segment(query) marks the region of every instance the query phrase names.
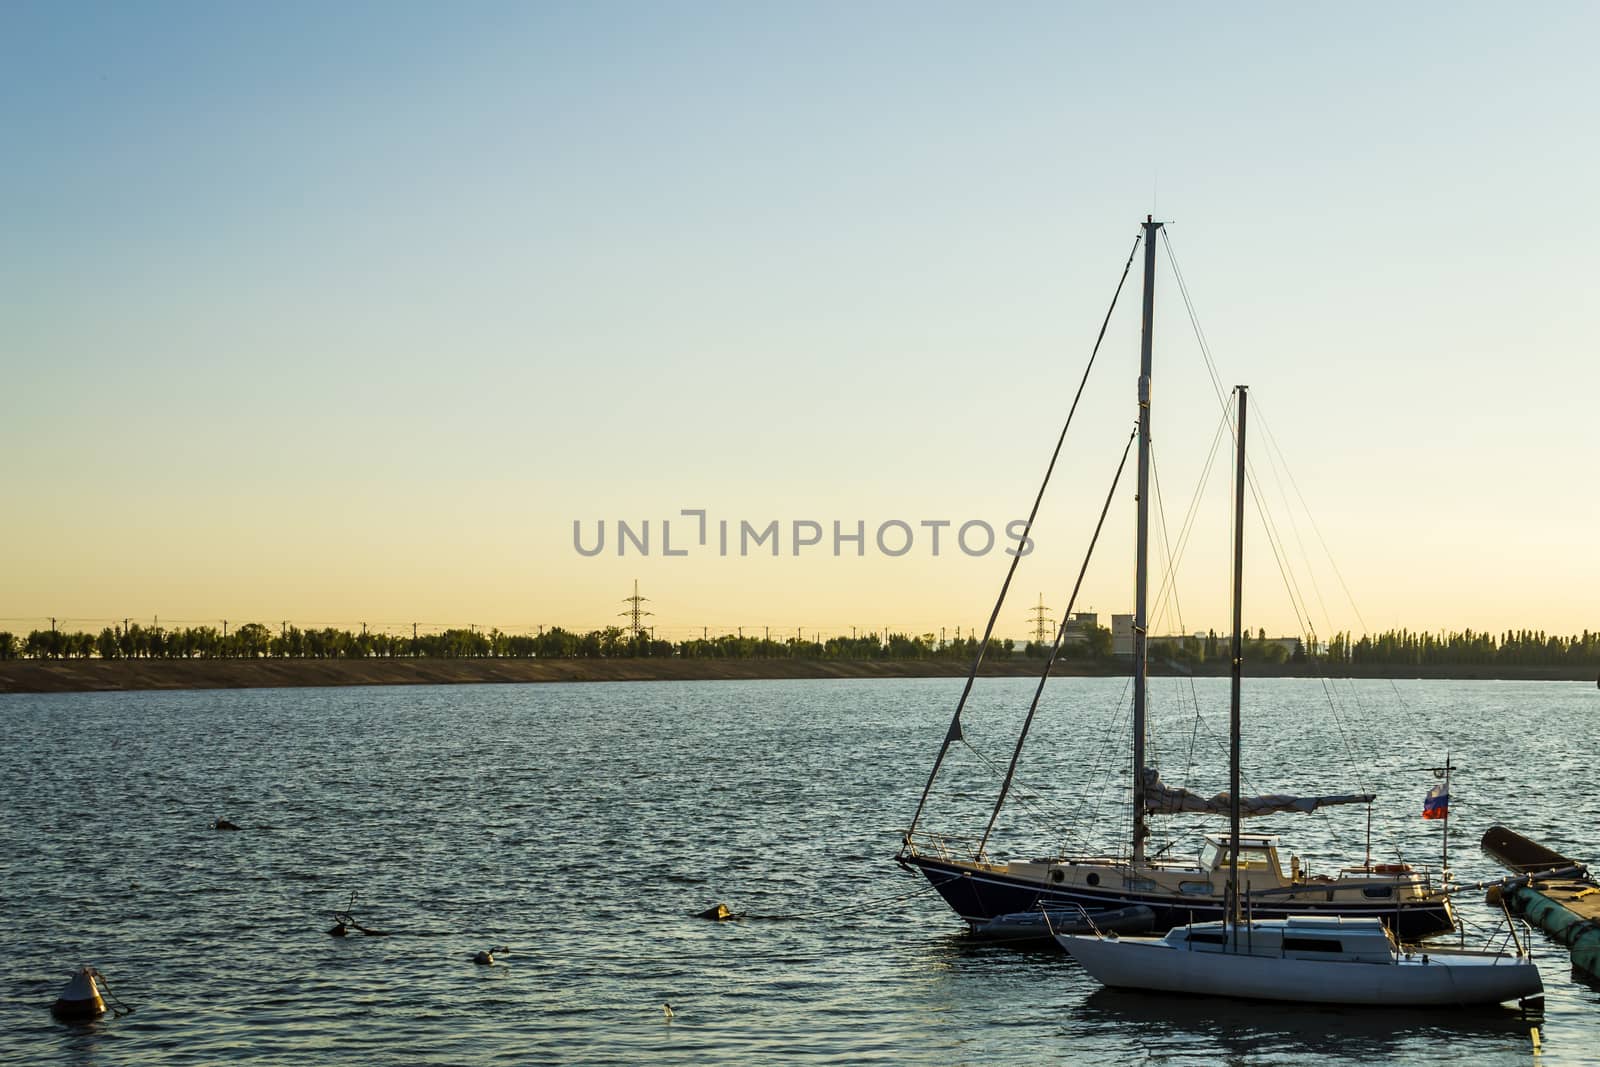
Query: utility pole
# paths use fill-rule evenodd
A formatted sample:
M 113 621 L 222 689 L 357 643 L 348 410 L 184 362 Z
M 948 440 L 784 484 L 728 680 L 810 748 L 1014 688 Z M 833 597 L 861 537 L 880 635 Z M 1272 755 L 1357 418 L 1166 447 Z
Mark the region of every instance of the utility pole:
M 643 635 L 644 628 L 641 621 L 644 617 L 651 617 L 654 613 L 642 610 L 642 604 L 648 602 L 648 598 L 643 597 L 639 594 L 637 578 L 634 582 L 634 592 L 632 596 L 623 598 L 623 602 L 630 604 L 630 608 L 617 614 L 630 619 L 630 629 L 636 639 L 640 639 Z
M 222 620 L 222 636 L 225 640 L 227 636 L 228 625 L 228 621 L 225 619 Z
M 287 621 L 283 620 L 280 624 L 280 639 L 286 640 Z
M 362 638 L 367 638 L 367 624 L 364 620 L 361 624 L 362 628 Z
M 1030 611 L 1030 618 L 1034 623 L 1034 633 L 1036 643 L 1043 645 L 1051 629 L 1052 620 L 1048 617 L 1047 613 L 1050 609 L 1044 605 L 1041 592 L 1038 605 Z

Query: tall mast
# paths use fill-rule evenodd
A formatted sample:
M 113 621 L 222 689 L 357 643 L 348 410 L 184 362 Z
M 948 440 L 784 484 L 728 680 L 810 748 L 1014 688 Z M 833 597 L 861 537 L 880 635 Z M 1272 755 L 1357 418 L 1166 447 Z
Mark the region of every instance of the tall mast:
M 1148 562 L 1150 441 L 1150 407 L 1152 366 L 1156 233 L 1162 225 L 1148 215 L 1143 227 L 1144 254 L 1143 302 L 1140 375 L 1138 383 L 1139 408 L 1135 611 L 1133 625 L 1133 826 L 1132 859 L 1136 866 L 1144 862 L 1147 831 L 1145 809 L 1145 766 Z
M 1228 918 L 1233 926 L 1235 943 L 1239 918 L 1238 885 L 1238 856 L 1240 845 L 1241 802 L 1240 798 L 1241 782 L 1240 752 L 1241 742 L 1240 701 L 1242 670 L 1242 573 L 1245 485 L 1245 446 L 1247 387 L 1239 386 L 1235 388 L 1238 401 L 1236 438 L 1237 442 L 1234 531 L 1232 647 L 1230 713 L 1230 828 Z

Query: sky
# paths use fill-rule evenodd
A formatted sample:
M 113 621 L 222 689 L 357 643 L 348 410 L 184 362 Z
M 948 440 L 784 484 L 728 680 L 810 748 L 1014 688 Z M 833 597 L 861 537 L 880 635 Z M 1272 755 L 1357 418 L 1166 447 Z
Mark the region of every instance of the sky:
M 1005 523 L 1025 518 L 1142 219 L 1161 218 L 1223 388 L 1251 386 L 1250 447 L 1262 504 L 1246 518 L 1245 624 L 1283 634 L 1409 629 L 1599 629 L 1596 259 L 1595 5 L 1300 5 L 628 4 L 16 4 L 0 6 L 0 450 L 7 458 L 0 540 L 0 629 L 115 620 L 583 629 L 615 623 L 637 579 L 661 637 L 724 632 L 969 631 L 984 624 L 1007 568 Z M 1163 632 L 1224 629 L 1228 621 L 1229 456 L 1210 458 L 1222 411 L 1164 241 L 1157 266 L 1152 425 L 1162 524 L 1152 548 Z M 1136 412 L 1139 262 L 1111 321 L 998 631 L 1024 637 L 1031 604 L 1064 610 Z M 1134 479 L 1120 481 L 1074 610 L 1131 611 Z M 972 520 L 997 529 L 996 548 L 968 556 L 950 538 Z M 617 555 L 617 521 L 652 528 L 651 552 Z M 777 520 L 780 540 L 740 555 L 737 530 Z M 903 556 L 880 550 L 876 530 L 898 519 L 914 536 Z M 794 522 L 819 524 L 824 542 L 794 551 Z M 832 524 L 867 537 L 833 552 Z

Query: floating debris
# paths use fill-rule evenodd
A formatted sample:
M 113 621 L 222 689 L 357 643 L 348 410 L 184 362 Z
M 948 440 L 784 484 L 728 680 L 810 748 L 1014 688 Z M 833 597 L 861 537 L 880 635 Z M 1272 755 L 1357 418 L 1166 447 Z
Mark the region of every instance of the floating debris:
M 224 818 L 218 818 L 211 824 L 211 828 L 218 831 L 240 831 L 242 828 L 238 825 Z
M 670 1003 L 664 1003 L 662 1005 L 665 1019 L 670 1022 L 674 1017 L 675 1013 Z
M 729 909 L 727 905 L 720 902 L 713 907 L 697 913 L 695 917 L 718 922 L 732 921 L 739 917 Z
M 390 932 L 366 928 L 357 922 L 353 915 L 353 905 L 357 895 L 353 891 L 349 903 L 345 910 L 336 910 L 332 913 L 335 920 L 335 926 L 326 931 L 329 936 L 341 938 L 346 937 L 352 928 L 366 936 L 390 936 Z

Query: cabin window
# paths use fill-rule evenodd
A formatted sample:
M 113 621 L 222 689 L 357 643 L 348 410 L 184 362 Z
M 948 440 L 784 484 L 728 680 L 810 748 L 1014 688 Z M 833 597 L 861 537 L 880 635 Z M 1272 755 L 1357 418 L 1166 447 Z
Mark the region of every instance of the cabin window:
M 1242 847 L 1239 851 L 1238 869 L 1268 871 L 1273 870 L 1272 857 L 1267 849 L 1255 847 Z M 1204 869 L 1217 869 L 1228 865 L 1228 850 L 1215 844 L 1208 843 L 1200 854 L 1199 864 Z
M 1096 886 L 1099 884 L 1100 880 L 1098 873 L 1090 872 L 1085 879 L 1086 883 L 1091 886 Z
M 1363 887 L 1363 895 L 1370 898 L 1389 898 L 1393 896 L 1393 888 L 1390 886 L 1374 886 L 1372 887 Z
M 1342 942 L 1335 940 L 1285 936 L 1282 941 L 1284 951 L 1300 951 L 1338 953 L 1343 953 Z
M 1226 944 L 1226 935 L 1221 934 L 1203 933 L 1192 932 L 1188 934 L 1187 941 L 1194 944 L 1207 944 L 1222 945 Z
M 1179 885 L 1180 893 L 1188 895 L 1205 895 L 1213 892 L 1212 884 L 1208 881 L 1182 881 Z
M 1240 848 L 1238 867 L 1242 870 L 1270 870 L 1271 866 L 1268 852 L 1264 849 L 1248 848 Z
M 1063 882 L 1065 877 L 1064 873 L 1061 869 L 1058 868 L 1051 870 L 1050 875 L 1052 881 L 1058 884 Z

